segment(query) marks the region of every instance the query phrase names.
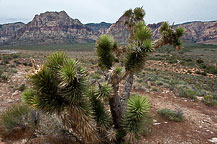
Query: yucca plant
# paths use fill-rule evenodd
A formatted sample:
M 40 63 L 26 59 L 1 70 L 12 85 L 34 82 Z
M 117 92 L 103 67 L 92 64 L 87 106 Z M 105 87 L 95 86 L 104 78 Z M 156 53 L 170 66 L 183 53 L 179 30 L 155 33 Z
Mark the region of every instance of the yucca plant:
M 102 70 L 105 76 L 99 81 L 96 79 L 87 81 L 88 72 L 81 66 L 77 60 L 71 59 L 62 52 L 55 53 L 50 56 L 48 56 L 44 64 L 37 68 L 29 74 L 29 78 L 32 85 L 31 89 L 26 89 L 23 93 L 23 99 L 29 106 L 48 114 L 54 114 L 60 117 L 65 127 L 82 143 L 135 143 L 137 139 L 149 123 L 148 121 L 150 105 L 145 96 L 131 96 L 131 91 L 135 74 L 142 70 L 149 53 L 153 52 L 155 48 L 158 48 L 166 44 L 172 45 L 175 47 L 180 47 L 182 43 L 180 39 L 184 32 L 184 28 L 179 28 L 175 30 L 167 23 L 163 23 L 161 27 L 161 38 L 153 43 L 151 38 L 152 36 L 151 29 L 147 27 L 143 20 L 145 13 L 142 7 L 128 10 L 124 13 L 125 19 L 124 24 L 130 33 L 130 36 L 128 45 L 122 46 L 118 46 L 114 39 L 109 35 L 103 35 L 98 38 L 97 43 L 96 50 L 98 58 L 98 65 Z M 120 84 L 124 85 L 122 89 L 120 89 Z

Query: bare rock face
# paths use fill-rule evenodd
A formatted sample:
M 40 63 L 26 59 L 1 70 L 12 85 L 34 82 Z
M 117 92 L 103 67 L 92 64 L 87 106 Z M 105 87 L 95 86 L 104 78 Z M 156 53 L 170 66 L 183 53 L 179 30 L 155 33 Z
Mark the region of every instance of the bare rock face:
M 214 21 L 210 22 L 192 22 L 181 24 L 186 30 L 186 32 L 183 38 L 184 41 L 189 42 L 193 42 L 207 44 L 217 44 L 217 21 Z M 181 25 L 176 25 L 179 26 Z
M 49 12 L 43 13 L 39 15 L 35 15 L 35 16 L 33 20 L 23 27 L 15 31 L 14 34 L 10 35 L 10 38 L 6 41 L 10 44 L 20 45 L 21 44 L 36 44 L 67 43 L 80 43 L 93 42 L 95 41 L 97 37 L 91 29 L 84 25 L 77 19 L 73 19 L 68 16 L 65 11 L 60 11 L 62 12 Z
M 125 26 L 124 23 L 126 18 L 125 16 L 121 16 L 116 23 L 112 24 L 108 29 L 106 33 L 112 35 L 117 42 L 120 43 L 127 43 L 129 38 L 129 32 Z
M 16 23 L 8 24 L 0 25 L 0 44 L 6 43 L 7 44 L 6 42 L 9 40 L 16 30 L 17 32 L 18 30 L 23 28 L 24 26 L 25 28 L 25 24 L 20 22 Z
M 100 36 L 98 35 L 105 34 L 107 30 L 112 24 L 110 23 L 100 22 L 102 23 L 89 23 L 84 25 L 88 27 L 91 29 L 95 32 L 95 35 Z

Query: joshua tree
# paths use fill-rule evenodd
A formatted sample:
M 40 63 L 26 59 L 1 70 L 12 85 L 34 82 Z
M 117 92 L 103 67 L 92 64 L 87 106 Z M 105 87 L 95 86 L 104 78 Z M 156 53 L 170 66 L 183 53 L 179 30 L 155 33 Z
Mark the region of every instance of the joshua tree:
M 148 119 L 147 117 L 149 112 L 150 105 L 145 96 L 131 95 L 131 91 L 135 74 L 142 70 L 149 53 L 153 52 L 156 49 L 168 44 L 173 46 L 178 49 L 182 47 L 181 37 L 184 33 L 184 29 L 180 27 L 175 30 L 165 22 L 160 28 L 161 38 L 152 43 L 152 36 L 151 29 L 146 26 L 143 20 L 145 13 L 143 8 L 135 8 L 134 10 L 130 9 L 124 13 L 125 21 L 123 22 L 130 33 L 129 41 L 128 45 L 118 46 L 114 39 L 109 35 L 103 35 L 98 38 L 97 43 L 97 48 L 98 64 L 104 73 L 103 83 L 96 81 L 88 81 L 88 74 L 85 69 L 81 66 L 77 60 L 70 59 L 63 53 L 55 53 L 48 57 L 45 63 L 33 71 L 29 76 L 30 80 L 32 84 L 32 88 L 28 89 L 23 93 L 23 97 L 26 103 L 31 107 L 42 111 L 49 114 L 55 114 L 61 117 L 62 121 L 65 126 L 77 139 L 81 143 L 125 143 L 135 143 L 135 142 L 141 132 L 142 133 L 145 125 Z

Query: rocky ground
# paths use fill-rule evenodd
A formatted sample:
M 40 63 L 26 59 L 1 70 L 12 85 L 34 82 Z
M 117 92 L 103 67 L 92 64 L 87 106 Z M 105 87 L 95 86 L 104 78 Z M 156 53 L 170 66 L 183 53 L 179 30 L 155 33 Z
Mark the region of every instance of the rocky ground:
M 209 107 L 205 105 L 199 101 L 193 101 L 189 99 L 184 98 L 175 96 L 174 92 L 162 87 L 158 87 L 158 91 L 151 91 L 148 89 L 144 89 L 134 90 L 134 92 L 147 96 L 151 103 L 151 113 L 153 117 L 153 124 L 151 128 L 151 132 L 145 136 L 145 134 L 138 143 L 145 144 L 213 144 L 217 143 L 217 107 Z M 15 88 L 23 84 L 28 85 L 26 76 L 28 72 L 26 71 L 31 68 L 30 66 L 18 65 L 16 68 L 17 72 L 11 77 L 6 81 L 0 81 L 0 114 L 8 107 L 15 103 L 20 102 L 20 97 L 22 92 Z M 184 122 L 176 122 L 168 121 L 159 116 L 156 111 L 163 108 L 167 108 L 175 110 L 182 109 L 184 114 L 185 119 Z M 156 64 L 161 64 L 160 62 L 156 62 L 148 61 L 157 68 Z M 4 144 L 4 140 L 1 140 L 0 144 Z M 21 142 L 15 142 L 17 143 L 25 143 L 25 141 Z M 216 78 L 212 79 L 216 81 Z
M 207 106 L 200 102 L 194 102 L 191 100 L 184 98 L 177 97 L 170 91 L 165 89 L 161 89 L 156 92 L 151 92 L 139 91 L 142 95 L 146 95 L 150 101 L 152 108 L 151 110 L 154 116 L 154 121 L 150 135 L 145 137 L 140 143 L 149 144 L 201 144 L 212 143 L 211 141 L 215 138 L 217 138 L 217 113 L 216 108 L 207 107 Z M 184 122 L 173 122 L 160 118 L 156 111 L 163 108 L 174 109 L 172 110 L 182 109 L 184 114 L 185 120 Z

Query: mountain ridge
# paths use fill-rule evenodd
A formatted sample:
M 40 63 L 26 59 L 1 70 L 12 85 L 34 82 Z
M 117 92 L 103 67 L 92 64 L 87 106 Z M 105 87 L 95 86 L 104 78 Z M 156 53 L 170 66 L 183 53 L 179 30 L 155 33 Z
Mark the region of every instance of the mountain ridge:
M 122 22 L 125 18 L 122 15 L 114 24 L 104 22 L 98 23 L 91 23 L 83 24 L 77 19 L 72 18 L 64 11 L 56 12 L 52 12 L 48 11 L 43 13 L 37 14 L 34 16 L 33 20 L 26 24 L 21 22 L 12 23 L 6 24 L 0 24 L 0 45 L 21 45 L 44 44 L 48 44 L 71 43 L 84 43 L 95 42 L 98 36 L 102 34 L 111 34 L 117 42 L 122 43 L 127 43 L 129 37 L 129 33 L 125 27 Z M 186 22 L 181 24 L 177 24 L 173 27 L 183 26 L 186 30 L 186 34 L 182 37 L 185 42 L 198 43 L 213 44 L 217 44 L 217 21 L 194 21 L 192 22 Z M 162 22 L 151 24 L 146 25 L 152 29 L 153 35 L 153 39 L 159 38 L 159 28 Z

